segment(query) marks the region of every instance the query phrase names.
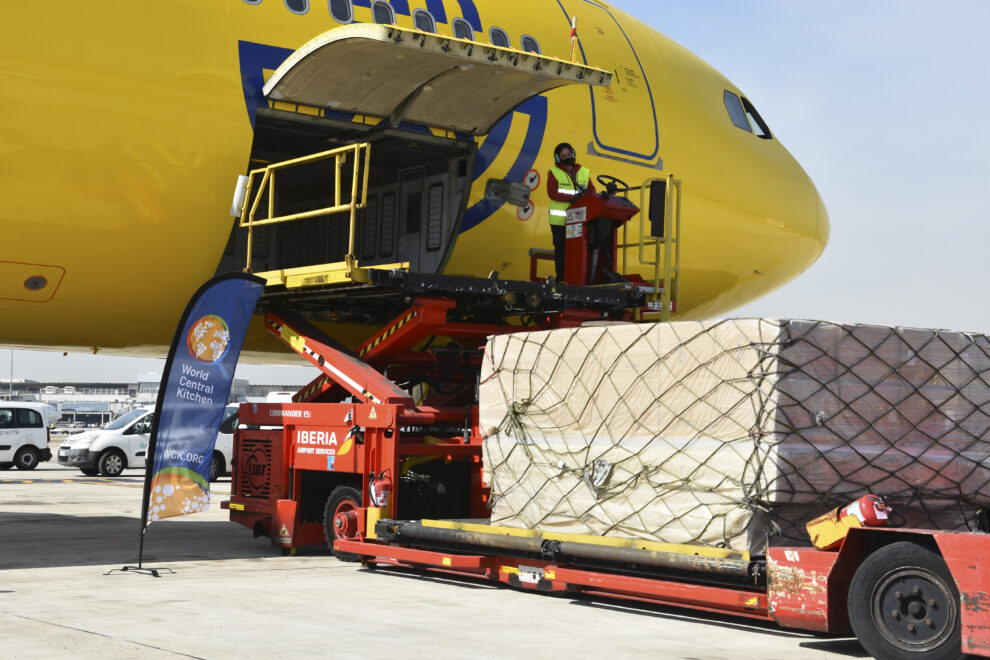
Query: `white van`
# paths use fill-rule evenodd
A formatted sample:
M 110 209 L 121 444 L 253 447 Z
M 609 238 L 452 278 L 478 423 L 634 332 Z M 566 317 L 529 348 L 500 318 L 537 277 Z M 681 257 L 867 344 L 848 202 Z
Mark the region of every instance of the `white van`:
M 0 469 L 7 470 L 13 467 L 23 470 L 33 470 L 40 462 L 51 460 L 52 454 L 48 445 L 50 441 L 50 433 L 45 404 L 22 402 L 0 402 Z
M 129 411 L 103 428 L 71 435 L 64 440 L 58 451 L 58 463 L 63 466 L 78 468 L 87 476 L 103 475 L 112 477 L 119 476 L 125 468 L 144 468 L 154 415 L 154 408 L 144 407 Z

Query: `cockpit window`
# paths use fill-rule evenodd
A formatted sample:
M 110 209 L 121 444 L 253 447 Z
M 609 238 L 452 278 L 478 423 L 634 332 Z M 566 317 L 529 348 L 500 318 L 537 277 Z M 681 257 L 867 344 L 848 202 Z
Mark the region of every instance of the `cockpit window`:
M 436 27 L 435 22 L 432 16 L 428 11 L 421 9 L 416 9 L 414 12 L 414 22 L 416 29 L 425 32 L 436 33 Z
M 373 18 L 375 23 L 382 24 L 395 24 L 395 15 L 391 5 L 381 0 L 377 0 L 372 4 Z
M 285 6 L 292 12 L 298 14 L 304 14 L 308 11 L 309 5 L 309 0 L 284 0 Z
M 521 41 L 522 51 L 539 54 L 542 52 L 539 44 L 535 38 L 529 35 L 523 35 Z
M 329 0 L 329 10 L 334 19 L 340 23 L 346 24 L 353 21 L 353 9 L 352 0 Z
M 763 139 L 773 139 L 768 126 L 747 98 L 742 98 L 743 107 L 756 135 Z
M 724 94 L 724 103 L 733 124 L 739 128 L 747 131 L 752 132 L 747 116 L 739 97 L 735 94 L 725 89 Z
M 474 40 L 474 31 L 470 24 L 464 18 L 455 18 L 452 23 L 453 27 L 454 35 L 456 38 L 470 40 Z
M 739 128 L 754 134 L 762 139 L 773 139 L 769 128 L 750 101 L 744 97 L 741 98 L 732 92 L 724 90 L 724 103 L 733 124 Z
M 492 27 L 490 30 L 490 40 L 491 44 L 499 47 L 508 48 L 510 47 L 510 41 L 506 32 L 502 29 L 498 27 Z

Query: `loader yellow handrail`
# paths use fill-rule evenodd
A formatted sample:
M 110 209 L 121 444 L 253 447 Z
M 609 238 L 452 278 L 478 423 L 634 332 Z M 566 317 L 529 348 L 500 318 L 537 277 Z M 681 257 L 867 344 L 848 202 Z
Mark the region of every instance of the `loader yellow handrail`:
M 622 272 L 629 272 L 629 268 L 636 265 L 652 267 L 652 292 L 647 294 L 647 307 L 657 313 L 660 321 L 669 321 L 674 305 L 679 298 L 679 279 L 682 182 L 670 174 L 665 177 L 649 179 L 640 186 L 640 200 L 639 233 L 630 243 L 627 233 L 628 222 L 623 226 L 622 242 L 619 246 L 622 253 Z M 661 236 L 653 236 L 647 233 L 649 195 L 654 182 L 665 183 L 663 230 Z M 634 247 L 636 251 L 636 264 L 631 264 L 627 253 Z M 648 320 L 641 310 L 636 310 L 635 320 Z M 657 316 L 649 315 L 654 321 Z M 652 256 L 646 252 L 651 249 Z
M 253 231 L 255 227 L 294 221 L 346 212 L 350 213 L 348 249 L 345 259 L 349 273 L 356 265 L 355 244 L 357 210 L 366 208 L 368 183 L 370 168 L 370 143 L 360 143 L 272 164 L 251 171 L 246 182 L 246 193 L 241 208 L 239 227 L 248 229 L 246 273 L 252 273 Z M 279 216 L 275 216 L 275 172 L 293 167 L 333 159 L 332 206 Z M 350 196 L 348 201 L 342 201 L 341 180 L 341 169 L 353 158 Z M 256 216 L 261 202 L 267 192 L 268 198 L 267 215 L 259 220 Z M 249 196 L 259 176 L 261 179 L 254 197 Z

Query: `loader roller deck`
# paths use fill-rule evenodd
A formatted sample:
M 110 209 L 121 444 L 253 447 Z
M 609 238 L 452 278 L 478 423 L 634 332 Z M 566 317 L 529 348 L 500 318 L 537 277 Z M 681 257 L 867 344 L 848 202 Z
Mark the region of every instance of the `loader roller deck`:
M 427 545 L 448 549 L 476 549 L 497 550 L 525 557 L 578 564 L 592 562 L 603 567 L 632 572 L 663 569 L 741 579 L 754 584 L 761 581 L 765 567 L 764 562 L 751 560 L 749 553 L 705 546 L 673 544 L 641 540 L 495 526 L 479 522 L 435 520 L 401 521 L 387 519 L 377 521 L 374 534 L 380 541 Z
M 283 271 L 260 274 L 269 281 L 259 303 L 259 309 L 290 308 L 301 314 L 319 314 L 335 321 L 386 325 L 417 296 L 442 297 L 456 302 L 459 313 L 477 318 L 500 321 L 511 316 L 560 313 L 573 308 L 596 312 L 600 317 L 621 316 L 624 310 L 642 306 L 644 293 L 629 283 L 611 286 L 573 286 L 554 282 L 552 278 L 538 282 L 499 279 L 496 275 L 488 278 L 411 272 L 401 268 L 385 269 L 374 268 L 362 269 L 360 279 L 333 279 L 327 275 L 335 265 L 328 265 L 326 270 L 301 276 Z

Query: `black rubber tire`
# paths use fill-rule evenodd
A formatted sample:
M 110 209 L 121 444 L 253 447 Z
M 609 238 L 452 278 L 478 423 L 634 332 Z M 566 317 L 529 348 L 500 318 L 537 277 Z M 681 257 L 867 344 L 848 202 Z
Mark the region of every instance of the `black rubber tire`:
M 11 462 L 6 462 L 4 463 L 0 463 L 0 470 L 9 470 L 13 468 L 15 463 Z
M 350 505 L 358 509 L 361 505 L 361 493 L 353 487 L 340 485 L 331 492 L 326 504 L 324 514 L 324 532 L 326 543 L 336 558 L 341 561 L 354 562 L 359 562 L 362 556 L 351 553 L 339 552 L 333 549 L 334 542 L 339 536 L 334 524 L 335 514 L 341 506 Z
M 101 454 L 97 462 L 97 469 L 102 476 L 109 477 L 119 477 L 126 467 L 126 459 L 122 452 L 116 449 L 108 449 Z
M 22 470 L 34 470 L 38 465 L 40 461 L 40 453 L 34 446 L 24 446 L 17 451 L 14 457 L 14 464 L 17 469 Z
M 225 472 L 225 462 L 223 456 L 214 451 L 211 460 L 209 479 L 210 482 L 216 482 Z
M 960 596 L 946 564 L 940 555 L 923 546 L 910 542 L 898 542 L 883 547 L 871 554 L 857 569 L 852 579 L 847 602 L 850 623 L 860 643 L 867 652 L 879 659 L 917 658 L 921 660 L 947 660 L 961 657 Z
M 99 474 L 99 470 L 95 468 L 80 468 L 80 471 L 86 476 L 96 476 Z

